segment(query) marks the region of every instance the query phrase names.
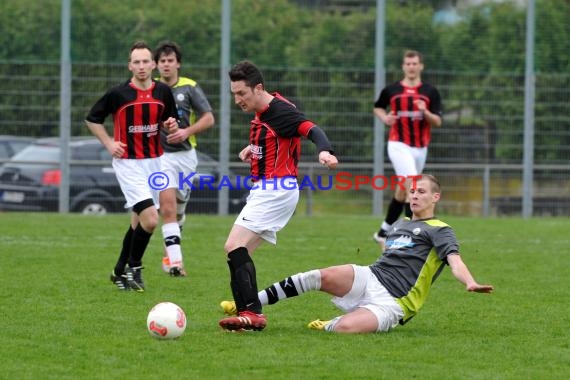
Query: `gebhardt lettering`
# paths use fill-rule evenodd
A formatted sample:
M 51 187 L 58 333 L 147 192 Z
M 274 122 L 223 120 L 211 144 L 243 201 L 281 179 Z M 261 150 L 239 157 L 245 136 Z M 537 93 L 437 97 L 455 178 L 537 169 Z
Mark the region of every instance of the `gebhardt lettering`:
M 128 126 L 128 133 L 142 133 L 157 132 L 159 128 L 157 124 L 152 124 L 148 125 L 132 125 Z
M 397 117 L 407 117 L 419 119 L 423 118 L 423 112 L 419 111 L 398 111 L 397 115 L 399 116 Z

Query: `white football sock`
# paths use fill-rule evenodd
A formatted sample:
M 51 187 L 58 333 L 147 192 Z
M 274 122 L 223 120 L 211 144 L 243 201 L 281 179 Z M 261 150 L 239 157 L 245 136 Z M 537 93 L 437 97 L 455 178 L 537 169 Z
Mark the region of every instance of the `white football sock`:
M 170 267 L 179 267 L 183 266 L 183 260 L 181 248 L 180 243 L 180 226 L 176 223 L 167 223 L 162 226 L 162 232 L 167 254 L 170 262 Z

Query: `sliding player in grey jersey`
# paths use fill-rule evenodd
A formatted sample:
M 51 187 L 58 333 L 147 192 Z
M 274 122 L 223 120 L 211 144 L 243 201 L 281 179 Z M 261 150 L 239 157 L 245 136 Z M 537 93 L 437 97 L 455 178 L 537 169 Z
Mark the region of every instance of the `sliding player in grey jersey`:
M 170 86 L 177 106 L 180 125 L 179 131 L 168 136 L 165 132 L 161 134 L 161 142 L 165 153 L 161 158 L 161 172 L 168 176 L 168 186 L 160 192 L 160 210 L 163 221 L 162 227 L 165 249 L 163 260 L 163 269 L 173 276 L 185 276 L 181 246 L 181 229 L 185 219 L 185 210 L 190 194 L 190 189 L 178 189 L 179 172 L 185 175 L 195 172 L 198 162 L 196 151 L 196 135 L 213 126 L 214 120 L 212 109 L 204 93 L 195 80 L 185 77 L 178 76 L 182 58 L 180 49 L 175 42 L 163 42 L 155 49 L 154 58 L 160 73 L 160 81 Z
M 274 304 L 282 299 L 297 296 L 310 291 L 318 290 L 326 292 L 334 296 L 333 303 L 346 313 L 327 321 L 317 320 L 309 323 L 308 328 L 343 333 L 359 333 L 388 331 L 400 324 L 406 323 L 420 310 L 428 296 L 431 286 L 446 264 L 450 266 L 452 273 L 465 287 L 468 292 L 489 293 L 493 292 L 493 286 L 478 284 L 460 257 L 458 243 L 452 228 L 435 217 L 435 207 L 440 198 L 440 185 L 435 177 L 424 174 L 410 190 L 411 209 L 413 214 L 411 219 L 405 218 L 396 222 L 387 233 L 386 248 L 382 256 L 370 266 L 348 264 L 296 274 L 274 284 L 258 293 L 262 305 Z M 233 312 L 231 301 L 224 301 L 221 305 L 226 313 Z

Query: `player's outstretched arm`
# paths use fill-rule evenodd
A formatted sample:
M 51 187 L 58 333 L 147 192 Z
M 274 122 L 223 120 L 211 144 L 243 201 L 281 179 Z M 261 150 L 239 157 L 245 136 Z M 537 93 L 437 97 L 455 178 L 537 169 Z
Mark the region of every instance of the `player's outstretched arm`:
M 319 162 L 323 165 L 330 169 L 336 168 L 338 164 L 338 160 L 333 154 L 333 150 L 328 138 L 322 129 L 316 125 L 313 125 L 309 132 L 307 136 L 316 146 L 319 152 Z
M 476 282 L 465 264 L 462 260 L 459 254 L 451 254 L 447 256 L 447 260 L 453 274 L 456 278 L 466 286 L 466 290 L 470 292 L 487 293 L 491 293 L 495 288 L 491 285 L 481 285 Z

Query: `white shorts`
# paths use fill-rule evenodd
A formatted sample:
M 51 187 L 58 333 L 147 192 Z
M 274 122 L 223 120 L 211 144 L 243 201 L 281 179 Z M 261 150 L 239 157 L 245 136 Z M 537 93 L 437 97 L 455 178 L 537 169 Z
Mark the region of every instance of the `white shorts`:
M 234 224 L 242 226 L 256 233 L 269 243 L 276 244 L 277 239 L 276 232 L 281 230 L 287 224 L 294 212 L 298 203 L 299 195 L 297 180 L 293 178 L 284 179 L 280 178 L 275 181 L 272 180 L 256 182 L 250 192 L 246 204 L 238 216 Z
M 350 312 L 360 307 L 370 310 L 376 317 L 378 321 L 378 332 L 388 331 L 398 325 L 400 320 L 404 317 L 404 313 L 401 307 L 380 282 L 367 266 L 352 265 L 354 272 L 354 281 L 351 290 L 344 297 L 335 297 L 331 300 L 336 306 L 345 312 Z
M 198 160 L 195 148 L 189 151 L 171 152 L 166 152 L 160 157 L 161 163 L 161 172 L 168 176 L 168 184 L 164 190 L 170 188 L 177 188 L 177 198 L 181 200 L 187 199 L 191 189 L 189 186 L 183 186 L 182 190 L 179 189 L 179 172 L 185 177 L 196 171 Z
M 152 199 L 156 207 L 159 208 L 159 196 L 158 192 L 152 189 L 149 184 L 149 179 L 152 174 L 160 171 L 160 158 L 132 159 L 123 159 L 113 158 L 112 165 L 115 171 L 116 176 L 126 201 L 125 208 L 130 208 L 143 200 Z
M 388 141 L 387 150 L 389 158 L 397 175 L 404 176 L 411 176 L 421 174 L 424 168 L 427 157 L 427 147 L 420 148 L 412 147 L 404 143 L 396 141 Z

